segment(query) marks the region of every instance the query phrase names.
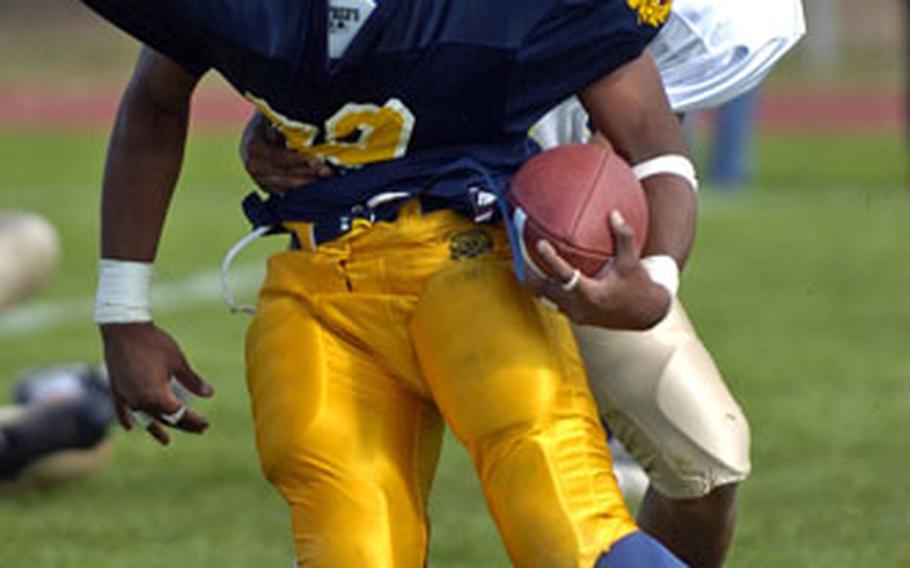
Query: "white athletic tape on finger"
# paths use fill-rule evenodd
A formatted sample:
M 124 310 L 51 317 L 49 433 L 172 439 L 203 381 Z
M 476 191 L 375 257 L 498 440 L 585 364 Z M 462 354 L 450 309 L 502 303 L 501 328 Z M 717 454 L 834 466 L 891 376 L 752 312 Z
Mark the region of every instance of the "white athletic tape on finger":
M 196 396 L 193 392 L 188 389 L 179 382 L 176 377 L 172 376 L 170 383 L 170 389 L 179 400 L 186 404 L 193 402 Z
M 668 154 L 655 157 L 647 160 L 636 165 L 632 168 L 635 176 L 640 181 L 652 176 L 664 174 L 677 176 L 682 178 L 688 182 L 692 190 L 698 192 L 698 182 L 695 168 L 691 161 L 686 156 L 674 154 Z
M 160 414 L 159 418 L 164 422 L 170 425 L 176 425 L 183 419 L 186 414 L 188 410 L 187 405 L 182 405 L 174 412 L 169 414 L 165 413 Z
M 192 401 L 195 397 L 192 392 L 185 388 L 173 375 L 170 382 L 170 389 L 183 403 L 178 410 L 170 414 L 161 414 L 159 417 L 160 420 L 171 425 L 175 425 L 181 421 L 189 410 L 187 403 Z M 153 417 L 145 411 L 128 409 L 133 422 L 138 425 L 143 429 L 147 429 L 154 421 Z
M 152 424 L 153 420 L 150 415 L 143 411 L 130 409 L 129 411 L 132 421 L 136 424 L 142 429 L 146 429 Z
M 579 269 L 575 269 L 572 274 L 569 280 L 561 285 L 563 290 L 566 292 L 570 292 L 575 289 L 578 285 L 581 279 L 581 273 Z

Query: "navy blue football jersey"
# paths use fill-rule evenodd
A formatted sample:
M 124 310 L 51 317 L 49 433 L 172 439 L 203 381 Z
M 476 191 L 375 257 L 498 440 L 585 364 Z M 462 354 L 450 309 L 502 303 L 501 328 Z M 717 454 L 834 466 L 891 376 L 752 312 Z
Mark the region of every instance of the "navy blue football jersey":
M 340 175 L 321 180 L 257 208 L 261 224 L 285 219 L 321 221 L 362 206 L 378 194 L 421 195 L 424 201 L 464 211 L 472 187 L 500 191 L 504 182 L 536 149 L 527 136 L 528 129 L 552 106 L 641 54 L 669 13 L 668 0 L 381 0 L 340 58 L 328 57 L 328 0 L 84 0 L 86 4 L 133 36 L 198 75 L 214 68 L 261 110 L 296 150 L 320 157 L 335 166 Z

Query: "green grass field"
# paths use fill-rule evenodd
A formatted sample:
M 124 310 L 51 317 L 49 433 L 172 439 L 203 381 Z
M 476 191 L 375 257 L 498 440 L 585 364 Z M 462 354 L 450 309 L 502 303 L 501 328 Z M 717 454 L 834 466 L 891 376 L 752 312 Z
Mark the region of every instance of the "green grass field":
M 910 217 L 905 148 L 887 136 L 808 136 L 761 139 L 758 186 L 738 196 L 704 190 L 699 237 L 681 292 L 693 318 L 752 422 L 754 475 L 741 491 L 741 521 L 729 566 L 910 566 L 910 486 L 902 464 L 910 447 L 910 261 L 906 232 Z M 140 435 L 117 432 L 114 457 L 99 476 L 49 492 L 0 496 L 0 567 L 34 567 L 289 566 L 291 550 L 285 506 L 259 475 L 254 453 L 240 353 L 246 318 L 228 315 L 215 292 L 197 301 L 158 309 L 158 322 L 179 339 L 198 370 L 219 388 L 215 399 L 201 406 L 215 424 L 203 438 L 182 437 L 166 450 Z M 55 282 L 23 310 L 68 305 L 65 317 L 33 331 L 14 333 L 0 316 L 0 392 L 7 392 L 15 374 L 25 368 L 58 361 L 99 359 L 99 342 L 87 309 L 95 278 L 98 188 L 105 138 L 101 133 L 0 131 L 0 206 L 39 210 L 57 224 L 63 238 L 64 258 Z M 236 204 L 249 186 L 236 159 L 236 132 L 208 132 L 194 137 L 157 268 L 159 284 L 174 282 L 217 268 L 224 250 L 246 229 Z M 449 439 L 434 487 L 432 565 L 442 567 L 508 565 L 463 452 Z M 239 262 L 246 267 L 283 244 L 277 240 L 259 245 Z

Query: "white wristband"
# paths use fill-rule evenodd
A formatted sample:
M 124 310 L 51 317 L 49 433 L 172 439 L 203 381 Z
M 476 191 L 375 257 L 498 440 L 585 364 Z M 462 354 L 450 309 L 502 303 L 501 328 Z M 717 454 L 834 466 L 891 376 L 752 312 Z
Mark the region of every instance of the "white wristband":
M 151 263 L 102 259 L 99 265 L 99 276 L 94 317 L 96 324 L 149 322 L 151 318 L 149 308 L 149 294 L 153 268 Z
M 680 271 L 675 259 L 668 255 L 656 255 L 644 257 L 640 261 L 649 275 L 654 282 L 664 287 L 669 293 L 671 297 L 675 297 L 679 288 L 680 278 Z
M 692 190 L 698 192 L 698 183 L 695 168 L 691 161 L 684 155 L 668 154 L 655 157 L 638 164 L 633 167 L 633 173 L 639 181 L 655 175 L 664 174 L 674 175 L 682 178 L 688 182 Z

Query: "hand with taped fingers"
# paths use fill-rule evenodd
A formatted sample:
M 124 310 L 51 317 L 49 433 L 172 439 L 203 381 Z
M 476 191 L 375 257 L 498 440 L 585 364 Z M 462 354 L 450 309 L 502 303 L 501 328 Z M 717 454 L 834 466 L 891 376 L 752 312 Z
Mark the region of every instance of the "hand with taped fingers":
M 246 125 L 240 143 L 240 155 L 246 171 L 259 187 L 267 192 L 280 194 L 329 176 L 333 175 L 332 169 L 322 161 L 312 156 L 306 156 L 287 147 L 284 136 L 269 124 L 267 119 L 258 111 Z
M 610 223 L 615 245 L 616 255 L 603 276 L 596 278 L 586 276 L 564 259 L 549 242 L 542 240 L 537 243 L 537 251 L 541 259 L 540 269 L 546 273 L 544 277 L 529 271 L 526 282 L 533 292 L 550 300 L 575 323 L 622 330 L 646 330 L 660 322 L 669 310 L 671 299 L 669 292 L 662 286 L 653 281 L 642 264 L 634 243 L 634 232 L 617 210 L 610 215 Z
M 214 392 L 213 388 L 192 370 L 176 342 L 167 334 L 150 322 L 143 323 L 107 324 L 100 326 L 104 344 L 105 358 L 118 419 L 125 429 L 131 430 L 135 423 L 145 429 L 162 445 L 169 445 L 170 439 L 167 427 L 190 433 L 200 434 L 208 428 L 208 422 L 204 416 L 195 410 L 188 409 L 172 388 L 172 380 L 178 383 L 191 393 L 203 397 L 210 397 Z

